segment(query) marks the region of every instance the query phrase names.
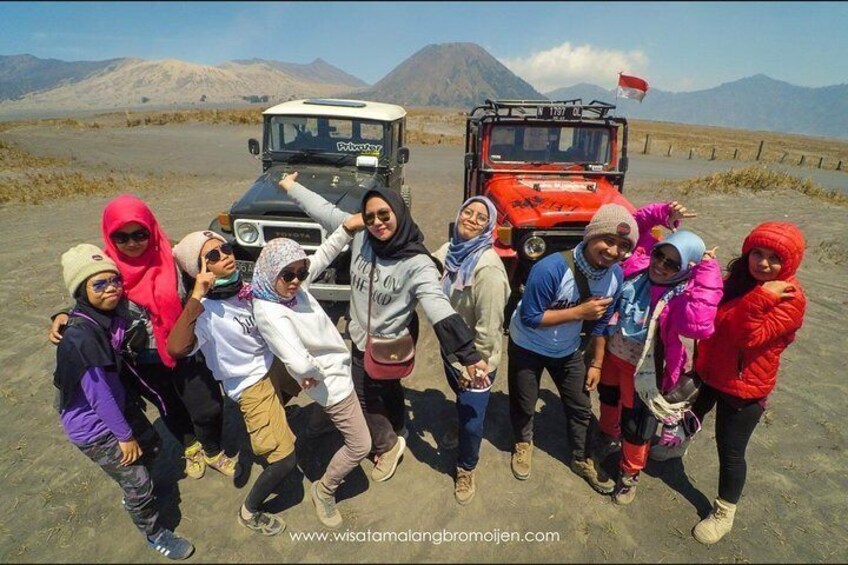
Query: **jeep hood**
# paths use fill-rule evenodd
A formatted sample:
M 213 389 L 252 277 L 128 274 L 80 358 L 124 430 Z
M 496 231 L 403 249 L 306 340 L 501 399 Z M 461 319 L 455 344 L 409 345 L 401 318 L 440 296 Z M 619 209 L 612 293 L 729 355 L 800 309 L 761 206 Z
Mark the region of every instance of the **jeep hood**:
M 362 197 L 367 191 L 381 184 L 379 173 L 372 172 L 364 173 L 352 167 L 341 168 L 330 170 L 326 167 L 311 167 L 304 165 L 298 167 L 298 182 L 320 195 L 339 208 L 347 212 L 355 212 L 359 210 Z M 284 172 L 291 172 L 290 167 L 278 166 L 269 169 L 261 175 L 245 193 L 231 207 L 230 213 L 239 216 L 259 216 L 268 214 L 303 215 L 301 210 L 278 186 L 279 180 Z
M 486 185 L 485 193 L 495 204 L 501 216 L 500 221 L 505 221 L 515 227 L 529 227 L 548 228 L 571 223 L 587 224 L 598 208 L 606 203 L 618 203 L 633 211 L 633 207 L 606 178 L 577 175 L 542 175 L 529 173 L 525 175 L 494 175 Z

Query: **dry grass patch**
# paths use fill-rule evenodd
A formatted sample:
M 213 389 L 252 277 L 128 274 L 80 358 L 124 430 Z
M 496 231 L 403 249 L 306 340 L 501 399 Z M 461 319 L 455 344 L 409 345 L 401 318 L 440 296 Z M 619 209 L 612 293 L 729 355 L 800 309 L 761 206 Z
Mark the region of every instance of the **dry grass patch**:
M 681 181 L 662 181 L 662 186 L 676 189 L 680 194 L 689 195 L 708 193 L 737 194 L 742 191 L 759 192 L 765 192 L 779 190 L 789 190 L 796 191 L 816 199 L 843 206 L 848 205 L 848 196 L 834 191 L 827 190 L 810 179 L 803 179 L 784 172 L 771 170 L 762 165 L 758 165 L 736 170 L 725 171 L 702 177 Z
M 169 112 L 136 113 L 126 112 L 126 118 L 125 123 L 126 127 L 134 127 L 152 125 L 180 124 L 189 122 L 234 125 L 262 125 L 262 108 L 241 108 L 239 109 L 198 109 Z

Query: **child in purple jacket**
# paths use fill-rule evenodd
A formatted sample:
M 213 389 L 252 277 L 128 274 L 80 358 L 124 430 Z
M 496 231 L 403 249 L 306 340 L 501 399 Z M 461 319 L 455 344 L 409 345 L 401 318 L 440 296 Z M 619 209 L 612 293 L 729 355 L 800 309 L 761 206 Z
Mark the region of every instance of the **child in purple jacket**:
M 124 491 L 123 504 L 137 528 L 145 535 L 149 546 L 170 559 L 186 559 L 194 550 L 192 544 L 159 524 L 152 480 L 141 459 L 143 451 L 125 414 L 126 393 L 118 377 L 121 361 L 119 353 L 126 323 L 125 319 L 117 313 L 122 302 L 123 284 L 116 265 L 98 247 L 82 243 L 62 255 L 64 281 L 76 303 L 58 347 L 54 384 L 58 390 L 58 405 L 61 423 L 69 440 L 119 484 Z

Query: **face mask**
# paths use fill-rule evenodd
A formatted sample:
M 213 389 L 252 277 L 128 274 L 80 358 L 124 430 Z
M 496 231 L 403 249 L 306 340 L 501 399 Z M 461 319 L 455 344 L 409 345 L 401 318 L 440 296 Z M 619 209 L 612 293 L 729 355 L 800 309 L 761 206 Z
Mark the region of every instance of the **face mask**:
M 240 272 L 236 269 L 230 276 L 223 278 L 216 278 L 213 285 L 215 288 L 232 284 L 239 280 Z

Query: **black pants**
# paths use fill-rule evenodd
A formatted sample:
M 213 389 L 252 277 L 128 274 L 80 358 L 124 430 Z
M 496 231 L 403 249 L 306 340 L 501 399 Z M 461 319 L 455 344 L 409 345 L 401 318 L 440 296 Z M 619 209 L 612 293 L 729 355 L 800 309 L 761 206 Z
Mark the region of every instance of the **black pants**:
M 546 369 L 551 376 L 560 396 L 567 420 L 567 429 L 573 457 L 582 461 L 587 457 L 586 449 L 589 439 L 592 417 L 590 394 L 584 389 L 586 370 L 583 354 L 579 351 L 562 358 L 552 358 L 525 349 L 516 344 L 510 338 L 508 346 L 508 383 L 510 414 L 515 442 L 530 442 L 533 438 L 533 419 L 538 398 L 542 372 Z
M 178 441 L 187 447 L 199 440 L 206 454 L 212 456 L 220 454 L 223 423 L 223 398 L 220 387 L 204 363 L 195 357 L 189 357 L 178 361 L 174 368 L 169 368 L 162 363 L 139 364 L 134 367 L 138 377 L 127 369 L 122 372 L 122 377 L 129 388 L 156 406 L 159 411 L 165 425 Z
M 740 498 L 746 481 L 747 467 L 745 456 L 747 445 L 764 411 L 761 400 L 750 401 L 728 396 L 704 384 L 692 409 L 702 424 L 707 413 L 716 407 L 716 417 L 715 430 L 720 469 L 719 474 L 719 498 L 735 505 Z
M 353 344 L 352 349 L 352 377 L 356 393 L 359 399 L 372 440 L 372 447 L 373 453 L 382 454 L 394 447 L 397 441 L 397 432 L 403 428 L 405 423 L 405 403 L 404 390 L 400 379 L 386 380 L 380 380 L 372 379 L 366 372 L 364 366 L 364 354 Z

